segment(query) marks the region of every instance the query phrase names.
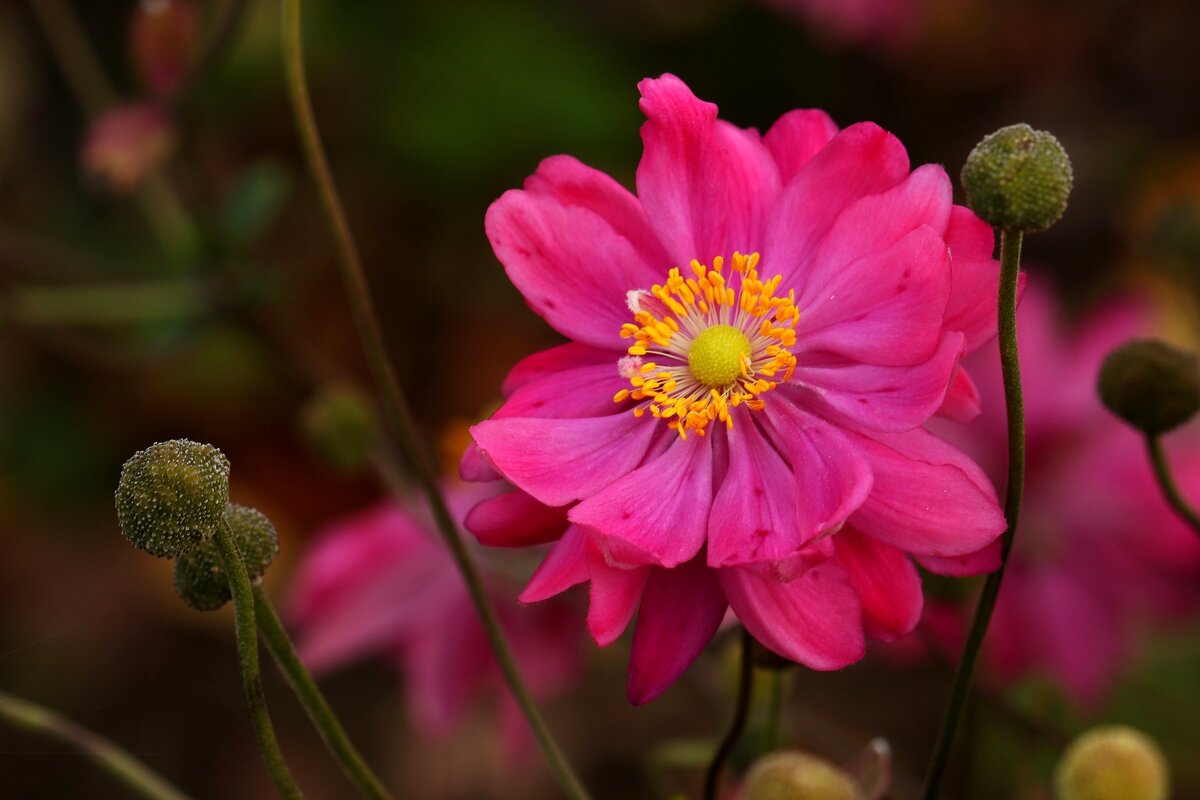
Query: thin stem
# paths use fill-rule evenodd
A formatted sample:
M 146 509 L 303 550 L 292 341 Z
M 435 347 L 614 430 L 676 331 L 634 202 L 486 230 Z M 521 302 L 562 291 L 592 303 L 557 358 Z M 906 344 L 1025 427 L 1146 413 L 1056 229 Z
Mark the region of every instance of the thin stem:
M 1177 515 L 1191 527 L 1195 533 L 1200 534 L 1200 517 L 1183 496 L 1174 480 L 1159 435 L 1146 435 L 1146 443 L 1150 459 L 1158 482 L 1166 499 Z
M 289 92 L 305 156 L 334 237 L 337 255 L 355 324 L 380 395 L 388 425 L 428 500 L 439 532 L 445 539 L 468 590 L 498 664 L 514 698 L 526 718 L 547 763 L 564 794 L 575 800 L 589 797 L 552 736 L 527 687 L 474 564 L 439 489 L 436 467 L 419 440 L 417 429 L 387 355 L 357 249 L 326 159 L 306 83 L 301 36 L 301 5 L 299 0 L 282 0 L 282 11 L 284 63 Z
M 1024 413 L 1018 351 L 1016 320 L 1017 282 L 1019 271 L 1022 236 L 1020 232 L 1002 231 L 1000 241 L 1001 268 L 998 302 L 999 343 L 1006 403 L 1008 438 L 1008 470 L 1004 510 L 1007 526 L 1002 538 L 1000 567 L 986 579 L 955 676 L 950 699 L 940 729 L 928 770 L 923 795 L 924 800 L 936 799 L 964 711 L 980 650 L 996 603 L 1012 546 L 1021 508 L 1025 468 L 1025 444 Z
M 202 83 L 207 74 L 219 64 L 227 49 L 231 46 L 244 19 L 249 3 L 245 0 L 227 0 L 224 11 L 209 36 L 202 52 L 196 60 L 189 73 L 176 91 L 172 100 L 176 105 Z
M 742 629 L 739 683 L 734 716 L 729 729 L 708 766 L 704 777 L 703 800 L 716 800 L 719 780 L 723 768 L 741 737 L 746 724 L 752 692 L 754 673 L 752 658 L 752 650 L 753 642 L 748 632 Z
M 767 716 L 765 726 L 765 736 L 764 749 L 768 752 L 775 750 L 779 746 L 781 739 L 781 730 L 785 676 L 781 669 L 770 669 L 768 678 Z
M 289 800 L 303 797 L 289 772 L 277 742 L 267 708 L 261 678 L 258 655 L 258 640 L 254 596 L 250 580 L 228 524 L 224 519 L 214 535 L 224 570 L 228 578 L 234 604 L 236 637 L 244 691 L 251 721 L 258 747 L 268 771 L 280 795 Z
M 300 660 L 288 635 L 261 586 L 255 585 L 253 589 L 257 624 L 264 643 L 322 738 L 347 775 L 364 796 L 378 800 L 390 800 L 390 795 L 354 746 L 307 669 Z
M 188 800 L 187 796 L 135 757 L 109 740 L 46 708 L 0 691 L 0 718 L 19 728 L 78 747 L 94 763 L 122 783 L 137 796 L 151 800 Z

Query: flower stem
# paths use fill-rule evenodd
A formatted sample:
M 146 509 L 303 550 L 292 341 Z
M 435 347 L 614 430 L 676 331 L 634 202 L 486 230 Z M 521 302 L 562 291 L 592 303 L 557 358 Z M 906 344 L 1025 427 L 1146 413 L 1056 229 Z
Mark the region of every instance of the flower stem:
M 1025 443 L 1024 414 L 1016 326 L 1016 301 L 1022 239 L 1021 232 L 1002 231 L 1000 237 L 1000 258 L 1001 268 L 998 302 L 998 324 L 1000 352 L 1007 413 L 1008 447 L 1008 470 L 1004 510 L 1007 526 L 1002 538 L 1000 567 L 986 579 L 955 675 L 951 696 L 939 732 L 928 770 L 922 797 L 926 800 L 936 799 L 964 711 L 979 654 L 998 596 L 1013 542 L 1021 507 L 1025 468 Z
M 1200 534 L 1200 517 L 1183 496 L 1173 478 L 1162 445 L 1160 436 L 1155 435 L 1146 435 L 1147 448 L 1156 478 L 1166 499 L 1176 514 L 1192 528 L 1195 533 Z
M 716 800 L 719 780 L 723 768 L 741 737 L 746 724 L 752 692 L 754 673 L 752 658 L 753 641 L 747 631 L 743 628 L 741 640 L 741 651 L 739 683 L 734 716 L 727 734 L 720 744 L 706 770 L 704 781 L 703 796 L 704 800 Z
M 244 691 L 251 721 L 258 747 L 268 771 L 280 795 L 289 800 L 303 797 L 289 772 L 277 742 L 267 708 L 261 678 L 258 655 L 258 640 L 254 596 L 250 580 L 228 524 L 224 519 L 214 535 L 224 570 L 229 580 L 234 605 L 236 637 Z
M 436 468 L 419 440 L 416 426 L 387 356 L 356 246 L 325 156 L 307 87 L 303 59 L 300 0 L 282 0 L 282 31 L 284 63 L 289 92 L 304 153 L 335 240 L 336 251 L 354 321 L 381 398 L 388 424 L 413 472 L 428 499 L 439 532 L 444 537 L 466 585 L 499 666 L 518 706 L 528 721 L 542 754 L 564 794 L 575 800 L 581 800 L 589 796 L 550 733 L 522 677 L 513 654 L 486 593 L 477 570 L 465 546 L 439 488 Z
M 299 658 L 289 637 L 261 586 L 255 585 L 253 589 L 256 619 L 259 631 L 266 646 L 327 746 L 338 761 L 347 775 L 364 796 L 378 800 L 390 800 L 390 795 L 351 742 L 342 726 L 308 671 Z
M 767 715 L 765 729 L 764 750 L 769 753 L 780 745 L 785 677 L 783 670 L 777 669 L 770 669 L 768 673 Z
M 109 740 L 46 708 L 0 691 L 0 718 L 19 728 L 76 746 L 100 768 L 116 778 L 135 794 L 147 800 L 187 800 L 187 796 L 129 753 Z

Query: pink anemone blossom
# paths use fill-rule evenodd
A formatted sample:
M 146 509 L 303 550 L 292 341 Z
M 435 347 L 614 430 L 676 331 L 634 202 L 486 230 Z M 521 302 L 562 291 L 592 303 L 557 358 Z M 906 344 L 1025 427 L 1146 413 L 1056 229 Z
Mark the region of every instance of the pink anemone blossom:
M 601 646 L 616 640 L 638 610 L 627 693 L 634 704 L 655 698 L 681 674 L 709 642 L 729 607 L 753 636 L 777 654 L 817 669 L 839 669 L 863 657 L 866 634 L 887 640 L 908 633 L 920 618 L 923 591 L 911 555 L 935 570 L 962 572 L 961 558 L 994 540 L 1005 525 L 991 484 L 972 460 L 922 427 L 937 412 L 964 420 L 978 412 L 978 396 L 958 360 L 994 335 L 997 279 L 992 230 L 951 199 L 951 183 L 941 166 L 912 169 L 898 139 L 871 123 L 839 130 L 824 112 L 807 110 L 786 113 L 764 136 L 717 119 L 717 106 L 700 100 L 674 75 L 640 83 L 644 153 L 636 175 L 636 196 L 606 175 L 563 155 L 546 159 L 520 190 L 507 191 L 487 212 L 486 230 L 494 251 L 533 310 L 571 341 L 518 362 L 503 387 L 506 400 L 490 419 L 476 426 L 461 469 L 467 480 L 507 479 L 520 490 L 475 506 L 465 524 L 492 545 L 519 545 L 545 540 L 512 530 L 514 503 L 562 515 L 570 522 L 520 597 L 529 603 L 590 581 L 589 631 Z
M 289 607 L 291 621 L 297 626 L 300 658 L 314 671 L 325 671 L 369 655 L 391 654 L 404 671 L 410 711 L 417 726 L 428 735 L 445 737 L 469 708 L 471 699 L 483 690 L 498 695 L 502 740 L 510 752 L 521 752 L 529 742 L 525 721 L 505 687 L 464 584 L 443 541 L 437 537 L 423 505 L 415 502 L 408 508 L 387 501 L 331 524 L 319 537 L 298 570 Z M 573 613 L 560 603 L 522 609 L 511 600 L 514 588 L 503 574 L 485 569 L 485 582 L 522 667 L 536 695 L 545 699 L 567 688 L 578 670 L 578 635 Z M 497 487 L 458 486 L 447 492 L 452 510 L 459 514 L 476 501 L 494 495 Z

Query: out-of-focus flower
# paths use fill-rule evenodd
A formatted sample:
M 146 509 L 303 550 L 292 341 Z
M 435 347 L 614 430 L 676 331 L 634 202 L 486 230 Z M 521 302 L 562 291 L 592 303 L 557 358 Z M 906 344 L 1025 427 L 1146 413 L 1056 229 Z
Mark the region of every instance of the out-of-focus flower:
M 902 49 L 911 44 L 918 33 L 924 16 L 926 0 L 762 0 L 767 4 L 788 15 L 800 19 L 818 35 L 840 42 L 880 46 L 886 49 Z
M 85 173 L 115 194 L 126 194 L 133 191 L 150 172 L 158 168 L 173 152 L 176 142 L 174 126 L 165 112 L 153 103 L 135 102 L 114 107 L 94 121 L 87 133 L 80 157 Z
M 1027 479 L 1020 528 L 985 646 L 985 660 L 1002 681 L 1040 673 L 1060 683 L 1077 703 L 1086 705 L 1099 700 L 1129 656 L 1138 630 L 1149 615 L 1180 612 L 1195 603 L 1200 551 L 1193 534 L 1172 514 L 1154 480 L 1141 437 L 1100 405 L 1095 393 L 1096 374 L 1107 351 L 1149 327 L 1149 308 L 1126 296 L 1092 312 L 1071 331 L 1061 325 L 1052 297 L 1045 291 L 1029 291 L 1024 298 L 1018 316 L 1027 434 Z M 975 425 L 946 433 L 998 479 L 1005 473 L 1005 426 L 999 358 L 994 346 L 967 362 L 984 398 L 993 399 Z M 1200 451 L 1186 431 L 1169 440 L 1185 493 L 1200 493 Z M 939 610 L 934 638 L 955 649 L 963 634 L 966 621 L 948 625 L 944 609 Z
M 160 98 L 170 97 L 180 88 L 192 67 L 199 29 L 198 15 L 194 3 L 189 0 L 141 0 L 131 19 L 129 32 L 130 54 L 134 70 L 142 84 L 153 95 Z
M 300 657 L 314 671 L 327 670 L 372 654 L 391 653 L 405 674 L 410 713 L 423 732 L 436 736 L 447 735 L 481 692 L 498 695 L 502 741 L 511 752 L 519 752 L 529 740 L 523 717 L 506 689 L 465 586 L 447 548 L 435 532 L 422 502 L 403 507 L 388 501 L 329 525 L 299 567 L 289 605 L 290 617 L 297 627 Z M 562 603 L 525 608 L 513 602 L 515 587 L 505 574 L 485 568 L 485 583 L 534 695 L 545 698 L 564 690 L 578 671 L 578 635 L 574 615 Z M 455 485 L 448 490 L 448 501 L 458 518 L 471 504 L 496 493 L 497 488 Z
M 572 342 L 526 358 L 507 377 L 503 407 L 471 431 L 477 445 L 464 456 L 463 476 L 472 481 L 505 477 L 523 491 L 475 507 L 466 526 L 489 544 L 529 544 L 529 533 L 505 527 L 513 501 L 566 510 L 571 524 L 520 597 L 538 601 L 590 580 L 589 631 L 602 646 L 618 638 L 640 605 L 630 667 L 629 698 L 637 704 L 656 697 L 686 669 L 712 637 L 729 606 L 757 640 L 779 655 L 818 669 L 837 669 L 862 658 L 866 634 L 890 640 L 911 630 L 920 615 L 923 594 L 910 553 L 937 570 L 963 571 L 959 558 L 994 540 L 1004 526 L 992 486 L 971 459 L 921 427 L 936 412 L 967 419 L 979 410 L 974 389 L 958 358 L 994 336 L 996 275 L 992 230 L 951 200 L 950 180 L 939 166 L 911 167 L 899 140 L 869 122 L 840 131 L 822 111 L 791 111 L 762 136 L 717 119 L 717 107 L 697 99 L 677 77 L 641 82 L 644 150 L 634 196 L 607 176 L 563 155 L 545 160 L 521 190 L 509 191 L 488 210 L 486 228 L 495 252 L 532 308 Z
M 1166 800 L 1170 794 L 1170 779 L 1166 759 L 1153 739 L 1140 731 L 1126 726 L 1109 725 L 1095 728 L 1082 735 L 1069 746 L 1055 770 L 1055 788 L 1057 800 Z

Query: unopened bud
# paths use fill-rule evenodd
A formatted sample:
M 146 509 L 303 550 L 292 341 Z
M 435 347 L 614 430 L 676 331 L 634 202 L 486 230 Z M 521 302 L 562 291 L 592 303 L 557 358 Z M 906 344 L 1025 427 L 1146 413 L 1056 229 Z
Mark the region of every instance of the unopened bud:
M 347 472 L 353 471 L 365 463 L 378 437 L 378 421 L 369 400 L 357 389 L 342 384 L 324 388 L 307 403 L 301 414 L 301 423 L 306 440 L 318 455 L 335 469 Z
M 1200 408 L 1200 365 L 1195 354 L 1156 340 L 1134 340 L 1119 346 L 1106 357 L 1099 374 L 1098 391 L 1104 405 L 1135 428 L 1150 436 L 1158 435 L 1189 421 Z
M 966 192 L 968 205 L 981 218 L 995 228 L 1017 232 L 1033 232 L 1043 230 L 1054 224 L 1064 213 L 1073 182 L 1073 174 L 1069 158 L 1058 140 L 1049 133 L 1035 130 L 1023 123 L 1003 128 L 985 137 L 970 153 L 961 173 L 961 181 Z
M 217 610 L 231 599 L 231 591 L 217 543 L 212 539 L 176 559 L 174 584 L 177 593 L 189 606 L 202 611 Z M 265 515 L 253 508 L 229 504 L 225 517 L 250 579 L 255 580 L 261 577 L 278 552 L 278 539 L 274 526 Z
M 1169 792 L 1169 775 L 1165 759 L 1154 741 L 1136 729 L 1114 725 L 1095 728 L 1083 734 L 1068 747 L 1056 769 L 1054 777 L 1057 800 L 1166 800 Z
M 195 4 L 190 0 L 141 0 L 131 19 L 129 33 L 130 55 L 134 69 L 143 85 L 150 93 L 160 98 L 170 97 L 180 88 L 192 67 L 199 30 L 199 22 Z
M 113 194 L 128 194 L 138 187 L 148 174 L 163 164 L 174 150 L 176 141 L 174 126 L 164 111 L 151 103 L 138 102 L 118 106 L 106 112 L 91 125 L 81 152 L 82 165 L 86 174 Z
M 228 503 L 229 461 L 216 447 L 183 439 L 157 443 L 135 454 L 124 464 L 115 496 L 119 524 L 125 537 L 138 548 L 158 557 L 177 557 L 206 541 L 212 536 Z
M 746 775 L 744 786 L 744 800 L 861 800 L 862 795 L 858 786 L 848 774 L 830 762 L 805 752 L 792 750 L 775 752 L 764 757 L 755 763 Z

